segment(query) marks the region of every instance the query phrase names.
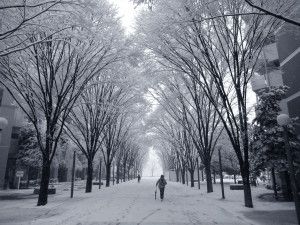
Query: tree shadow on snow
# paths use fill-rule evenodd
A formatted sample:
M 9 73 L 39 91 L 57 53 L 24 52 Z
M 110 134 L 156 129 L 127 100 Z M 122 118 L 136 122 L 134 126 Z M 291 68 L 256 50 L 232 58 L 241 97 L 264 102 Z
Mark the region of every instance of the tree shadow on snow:
M 294 210 L 275 210 L 271 211 L 259 210 L 253 210 L 255 211 L 251 211 L 243 212 L 244 216 L 250 219 L 250 220 L 258 222 L 259 224 L 263 224 L 282 225 L 293 225 L 293 224 L 297 225 L 297 223 L 296 214 Z

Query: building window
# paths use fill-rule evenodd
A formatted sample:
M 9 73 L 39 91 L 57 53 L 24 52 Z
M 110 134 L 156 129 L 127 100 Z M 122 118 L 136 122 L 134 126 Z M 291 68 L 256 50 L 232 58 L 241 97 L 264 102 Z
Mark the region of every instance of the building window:
M 20 127 L 12 127 L 12 131 L 11 136 L 12 139 L 18 139 L 19 137 L 19 135 Z

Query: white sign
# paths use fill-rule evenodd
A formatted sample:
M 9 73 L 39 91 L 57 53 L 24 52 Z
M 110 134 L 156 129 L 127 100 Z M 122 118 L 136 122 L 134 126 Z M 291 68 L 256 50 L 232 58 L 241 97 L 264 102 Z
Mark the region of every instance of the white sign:
M 23 177 L 24 175 L 24 171 L 17 171 L 16 174 L 17 177 Z

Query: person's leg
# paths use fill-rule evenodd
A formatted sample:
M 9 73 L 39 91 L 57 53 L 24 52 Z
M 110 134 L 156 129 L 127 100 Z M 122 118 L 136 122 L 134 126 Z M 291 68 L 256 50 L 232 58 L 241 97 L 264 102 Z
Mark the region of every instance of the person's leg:
M 160 195 L 161 201 L 164 197 L 164 188 L 160 188 Z

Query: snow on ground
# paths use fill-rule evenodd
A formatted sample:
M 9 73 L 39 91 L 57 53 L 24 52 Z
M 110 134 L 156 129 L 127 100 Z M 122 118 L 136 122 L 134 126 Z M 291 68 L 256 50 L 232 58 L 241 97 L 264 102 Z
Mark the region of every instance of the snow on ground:
M 41 207 L 36 206 L 37 197 L 31 194 L 32 190 L 8 191 L 0 191 L 0 199 L 5 199 L 0 201 L 0 224 L 15 225 L 23 224 L 38 225 L 43 224 L 52 225 L 95 225 L 99 224 L 114 225 L 129 225 L 134 224 L 138 225 L 179 224 L 234 224 L 238 225 L 251 224 L 255 225 L 258 224 L 283 225 L 296 224 L 296 217 L 293 203 L 282 202 L 278 203 L 274 202 L 263 202 L 257 198 L 258 194 L 270 192 L 262 187 L 253 188 L 254 209 L 245 208 L 243 205 L 243 191 L 230 191 L 228 185 L 225 186 L 225 191 L 226 199 L 221 201 L 220 186 L 214 184 L 214 192 L 207 194 L 205 184 L 201 184 L 201 191 L 196 188 L 191 188 L 181 184 L 172 182 L 168 182 L 165 199 L 162 203 L 160 200 L 154 200 L 154 193 L 156 180 L 152 178 L 142 178 L 141 183 L 139 183 L 135 180 L 99 190 L 97 186 L 93 186 L 93 193 L 84 193 L 83 183 L 78 183 L 74 194 L 74 198 L 70 200 L 68 184 L 62 185 L 58 188 L 58 193 L 54 196 L 50 196 L 48 205 Z M 17 196 L 22 194 L 23 198 L 12 200 L 9 196 L 13 195 Z

